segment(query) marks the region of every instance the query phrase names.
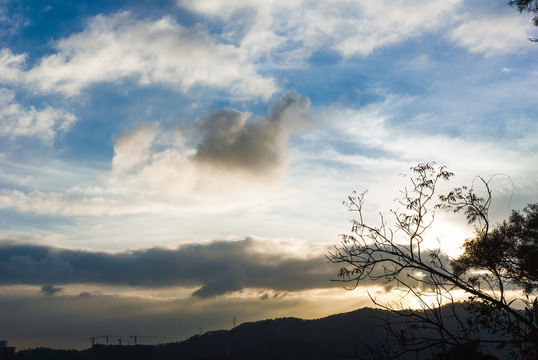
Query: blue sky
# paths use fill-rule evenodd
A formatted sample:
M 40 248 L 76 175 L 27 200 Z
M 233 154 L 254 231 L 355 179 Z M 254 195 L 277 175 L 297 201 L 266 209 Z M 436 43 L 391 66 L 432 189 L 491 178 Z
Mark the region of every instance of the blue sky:
M 529 14 L 520 14 L 502 1 L 361 1 L 254 0 L 102 1 L 0 1 L 0 265 L 2 269 L 0 301 L 1 336 L 18 346 L 85 347 L 89 336 L 101 333 L 153 332 L 160 342 L 180 340 L 197 332 L 200 326 L 207 330 L 230 327 L 234 314 L 240 322 L 282 316 L 317 317 L 369 305 L 366 290 L 391 298 L 382 288 L 370 283 L 349 293 L 330 280 L 337 272 L 323 257 L 349 227 L 350 215 L 340 203 L 351 191 L 369 189 L 368 206 L 373 222 L 378 212 L 388 212 L 406 180 L 398 175 L 419 162 L 436 161 L 457 174 L 447 188 L 471 183 L 475 176 L 494 177 L 492 216 L 495 222 L 538 198 L 537 45 L 526 38 L 538 36 Z M 472 232 L 461 218 L 440 214 L 433 234 L 449 252 L 456 253 L 464 238 Z

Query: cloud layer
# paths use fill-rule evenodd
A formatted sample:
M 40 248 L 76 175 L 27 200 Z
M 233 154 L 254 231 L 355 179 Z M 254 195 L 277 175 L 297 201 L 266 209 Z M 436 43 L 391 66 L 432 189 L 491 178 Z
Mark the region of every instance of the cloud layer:
M 261 4 L 251 0 L 240 0 L 225 3 L 211 0 L 177 0 L 179 6 L 209 17 L 222 19 L 229 24 L 231 34 L 241 33 L 240 47 L 253 56 L 263 57 L 270 54 L 276 57 L 282 56 L 289 61 L 304 59 L 318 50 L 330 48 L 343 56 L 367 56 L 378 48 L 398 43 L 405 39 L 418 36 L 426 32 L 436 31 L 446 25 L 450 20 L 461 0 L 441 1 L 378 1 L 374 2 L 359 0 L 343 2 L 334 0 L 321 2 L 302 0 L 289 1 L 277 0 L 265 1 Z M 232 20 L 248 13 L 251 20 L 244 22 L 239 22 L 234 26 Z
M 332 289 L 328 291 L 312 292 L 276 297 L 271 293 L 266 300 L 261 299 L 264 293 L 254 292 L 250 296 L 230 298 L 222 297 L 200 299 L 196 298 L 176 299 L 143 298 L 135 296 L 116 296 L 97 294 L 83 296 L 60 293 L 54 296 L 32 295 L 37 290 L 33 288 L 3 288 L 0 298 L 0 316 L 3 322 L 3 334 L 8 337 L 10 346 L 16 346 L 18 350 L 27 348 L 28 344 L 56 348 L 71 348 L 86 349 L 91 345 L 89 337 L 108 333 L 112 335 L 127 337 L 136 333 L 155 336 L 155 338 L 138 339 L 144 344 L 176 342 L 199 333 L 200 329 L 204 332 L 213 330 L 230 329 L 233 325 L 234 316 L 238 326 L 244 322 L 264 320 L 268 318 L 298 316 L 305 318 L 318 318 L 336 313 L 354 310 L 357 306 L 369 304 L 366 296 L 353 298 L 352 293 L 343 290 Z M 315 306 L 311 302 L 313 297 L 318 298 Z M 116 338 L 111 337 L 110 341 L 116 343 Z M 18 295 L 13 294 L 18 289 Z
M 335 286 L 329 280 L 335 276 L 336 272 L 335 268 L 327 263 L 323 253 L 300 254 L 292 251 L 285 252 L 276 248 L 274 242 L 247 238 L 239 241 L 216 241 L 205 244 L 188 244 L 175 249 L 156 248 L 111 254 L 100 252 L 89 252 L 78 250 L 66 250 L 36 245 L 24 245 L 6 244 L 0 245 L 0 285 L 13 285 L 22 284 L 41 285 L 43 294 L 53 295 L 62 289 L 49 284 L 61 285 L 85 283 L 111 285 L 124 285 L 155 288 L 176 286 L 191 287 L 200 287 L 192 294 L 202 298 L 215 296 L 248 288 L 261 288 L 279 291 L 298 291 L 307 289 L 326 288 Z

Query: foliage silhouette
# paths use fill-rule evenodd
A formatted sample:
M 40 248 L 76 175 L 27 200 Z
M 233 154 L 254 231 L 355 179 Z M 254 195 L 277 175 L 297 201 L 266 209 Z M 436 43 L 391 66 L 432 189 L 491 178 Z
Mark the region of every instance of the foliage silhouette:
M 375 304 L 400 316 L 399 322 L 385 324 L 398 345 L 380 344 L 376 352 L 384 358 L 396 357 L 409 352 L 417 353 L 433 349 L 446 353 L 470 346 L 478 352 L 487 349 L 508 354 L 513 358 L 534 359 L 538 357 L 538 301 L 536 297 L 538 270 L 535 260 L 538 253 L 538 204 L 529 205 L 522 214 L 514 211 L 509 220 L 491 229 L 488 214 L 491 198 L 489 182 L 479 176 L 474 180 L 483 187 L 486 196 L 482 199 L 474 186 L 456 188 L 447 194 L 439 196 L 435 193 L 439 182 L 449 180 L 454 174 L 432 162 L 412 167 L 411 187 L 403 189 L 398 201 L 402 209 L 391 210 L 391 220 L 380 214 L 379 224 L 370 224 L 364 221 L 364 194 L 353 193 L 344 204 L 358 215 L 352 222 L 351 234 L 341 235 L 342 242 L 327 256 L 330 262 L 344 264 L 339 273 L 339 280 L 351 285 L 350 290 L 365 281 L 378 282 L 401 291 L 399 300 L 385 303 L 370 296 Z M 440 243 L 434 249 L 424 249 L 424 243 L 434 222 L 436 209 L 465 214 L 468 223 L 475 226 L 475 236 L 465 241 L 463 254 L 456 259 L 442 252 Z M 417 303 L 421 311 L 412 310 L 403 303 L 411 299 Z M 468 295 L 466 301 L 458 302 L 456 298 L 458 292 Z M 396 327 L 405 324 L 407 330 Z
M 513 7 L 516 7 L 521 14 L 524 11 L 528 13 L 532 13 L 536 15 L 533 18 L 533 24 L 538 27 L 538 1 L 536 0 L 511 0 L 508 4 Z

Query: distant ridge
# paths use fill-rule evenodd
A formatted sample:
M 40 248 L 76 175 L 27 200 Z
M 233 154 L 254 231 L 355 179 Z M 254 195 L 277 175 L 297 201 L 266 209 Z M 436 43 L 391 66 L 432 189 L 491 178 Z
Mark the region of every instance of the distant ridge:
M 373 334 L 381 338 L 386 335 L 382 326 L 389 313 L 380 309 L 364 308 L 350 312 L 333 315 L 321 319 L 307 320 L 292 317 L 266 320 L 244 323 L 231 330 L 210 331 L 202 335 L 196 335 L 182 342 L 167 344 L 158 346 L 156 353 L 160 360 L 177 359 L 330 359 L 355 358 L 367 352 L 366 344 L 373 345 L 376 341 Z
M 327 360 L 348 358 L 363 359 L 373 359 L 378 345 L 382 346 L 395 339 L 387 335 L 386 322 L 395 319 L 396 315 L 385 310 L 369 308 L 363 308 L 354 311 L 333 315 L 318 319 L 306 320 L 292 317 L 264 320 L 244 323 L 230 330 L 217 330 L 195 335 L 184 341 L 151 346 L 151 356 L 146 355 L 142 356 L 142 352 L 122 350 L 123 354 L 137 354 L 124 359 L 151 360 L 282 360 L 292 359 Z M 118 345 L 108 347 L 100 345 L 98 351 L 90 349 L 81 351 L 71 350 L 34 349 L 21 351 L 16 354 L 16 360 L 84 360 L 105 359 L 124 360 L 118 358 Z M 416 359 L 416 354 L 411 353 L 397 358 L 403 360 Z M 421 354 L 419 358 L 427 359 L 429 354 Z

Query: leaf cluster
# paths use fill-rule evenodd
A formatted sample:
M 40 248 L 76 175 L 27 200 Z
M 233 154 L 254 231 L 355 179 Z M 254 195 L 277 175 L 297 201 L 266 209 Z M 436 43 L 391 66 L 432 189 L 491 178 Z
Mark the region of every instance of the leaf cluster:
M 478 232 L 474 238 L 468 239 L 463 244 L 465 252 L 453 262 L 454 271 L 459 274 L 475 270 L 484 269 L 491 273 L 501 276 L 508 281 L 522 287 L 527 294 L 531 293 L 538 289 L 538 203 L 530 204 L 524 208 L 523 212 L 513 211 L 508 220 L 504 221 L 488 233 Z

